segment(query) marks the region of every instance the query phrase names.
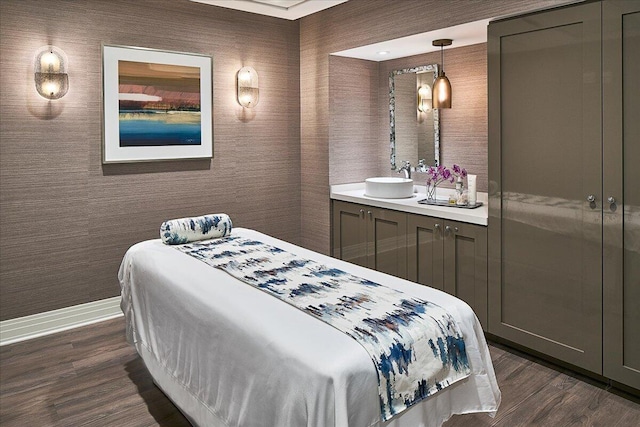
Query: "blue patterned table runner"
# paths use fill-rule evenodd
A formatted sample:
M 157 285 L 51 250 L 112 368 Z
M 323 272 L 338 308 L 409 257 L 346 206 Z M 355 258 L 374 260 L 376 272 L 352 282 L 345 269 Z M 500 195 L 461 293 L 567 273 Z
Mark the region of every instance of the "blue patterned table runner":
M 325 322 L 355 339 L 370 354 L 377 371 L 382 420 L 386 421 L 407 408 L 453 383 L 469 376 L 470 370 L 462 335 L 454 319 L 440 306 L 405 294 L 401 292 L 309 259 L 305 259 L 265 243 L 245 238 L 230 237 L 175 246 L 180 251 L 219 269 L 244 282 L 264 291 Z

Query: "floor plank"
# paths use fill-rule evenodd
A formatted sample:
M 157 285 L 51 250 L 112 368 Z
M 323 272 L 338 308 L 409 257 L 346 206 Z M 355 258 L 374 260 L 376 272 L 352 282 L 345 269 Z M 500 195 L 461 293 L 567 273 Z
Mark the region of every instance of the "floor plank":
M 133 347 L 126 343 L 124 318 L 112 320 L 33 340 L 0 347 L 0 424 L 4 427 L 43 426 L 67 426 L 186 427 L 191 425 L 175 406 L 154 384 L 142 361 Z M 444 427 L 489 426 L 511 427 L 524 426 L 569 426 L 636 427 L 640 424 L 640 401 L 635 397 L 616 391 L 609 390 L 603 385 L 501 345 L 491 344 L 490 349 L 495 370 L 502 393 L 502 404 L 495 418 L 482 414 L 455 416 L 446 423 Z

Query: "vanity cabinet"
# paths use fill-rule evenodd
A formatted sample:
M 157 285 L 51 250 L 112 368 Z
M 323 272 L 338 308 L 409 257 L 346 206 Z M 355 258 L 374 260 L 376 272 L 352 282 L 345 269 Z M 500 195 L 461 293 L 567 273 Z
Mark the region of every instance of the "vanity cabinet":
M 407 278 L 407 263 L 406 259 L 407 249 L 407 213 L 347 202 L 333 201 L 333 256 L 343 260 L 402 278 Z
M 334 257 L 445 291 L 465 301 L 473 308 L 482 324 L 487 324 L 487 227 L 461 222 L 373 207 L 367 205 L 333 200 L 333 246 Z
M 471 306 L 483 326 L 487 326 L 487 227 L 426 216 L 408 214 L 408 278 L 412 281 L 442 290 L 461 299 Z
M 489 136 L 489 181 L 494 190 L 489 197 L 489 333 L 640 390 L 640 238 L 639 148 L 640 126 L 636 116 L 640 110 L 640 1 L 604 1 L 574 5 L 490 23 L 488 31 Z

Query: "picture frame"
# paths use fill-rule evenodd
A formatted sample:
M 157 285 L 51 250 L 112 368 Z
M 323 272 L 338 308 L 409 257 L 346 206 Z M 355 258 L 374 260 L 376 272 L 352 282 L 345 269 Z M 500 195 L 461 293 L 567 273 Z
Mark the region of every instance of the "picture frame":
M 102 164 L 172 160 L 213 158 L 213 96 L 212 79 L 213 57 L 206 55 L 168 51 L 136 47 L 102 45 L 103 69 L 103 141 Z

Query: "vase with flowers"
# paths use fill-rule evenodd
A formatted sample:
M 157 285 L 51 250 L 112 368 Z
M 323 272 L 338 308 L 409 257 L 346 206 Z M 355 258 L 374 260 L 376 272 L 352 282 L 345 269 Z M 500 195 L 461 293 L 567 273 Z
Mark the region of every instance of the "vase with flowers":
M 451 170 L 445 166 L 441 165 L 436 167 L 434 166 L 429 167 L 426 171 L 427 177 L 426 181 L 427 191 L 427 201 L 434 203 L 437 201 L 436 192 L 437 186 L 441 183 L 447 181 L 453 184 L 457 180 L 461 181 L 467 174 L 466 170 L 457 165 L 454 164 Z

